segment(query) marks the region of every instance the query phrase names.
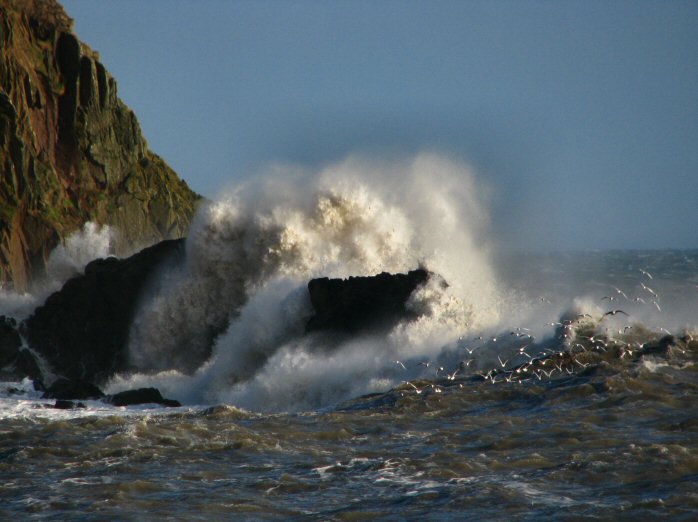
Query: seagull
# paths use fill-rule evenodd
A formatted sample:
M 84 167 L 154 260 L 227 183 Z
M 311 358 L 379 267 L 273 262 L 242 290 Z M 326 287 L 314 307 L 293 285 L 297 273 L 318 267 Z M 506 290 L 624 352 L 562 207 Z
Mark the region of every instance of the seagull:
M 502 361 L 502 360 L 498 354 L 498 359 L 502 367 L 504 368 L 508 362 L 508 360 Z
M 465 368 L 470 366 L 470 364 L 476 359 L 470 359 L 466 360 L 462 360 L 459 364 L 459 368 L 460 370 L 464 370 Z
M 623 315 L 629 316 L 629 314 L 628 314 L 622 310 L 617 309 L 615 310 L 611 310 L 603 314 L 602 318 L 606 316 L 610 315 L 614 316 L 620 313 L 625 314 Z
M 405 381 L 405 383 L 413 388 L 417 394 L 421 394 L 423 390 L 424 389 L 420 389 L 412 383 L 408 381 Z
M 628 300 L 628 296 L 620 289 L 616 287 L 613 287 L 616 292 L 621 295 L 627 300 Z
M 638 270 L 644 275 L 650 279 L 653 279 L 653 277 L 648 271 L 641 269 Z
M 661 308 L 657 301 L 653 299 L 652 302 L 658 310 L 659 311 L 661 312 Z
M 399 360 L 395 360 L 394 363 L 401 366 L 405 371 L 407 369 L 405 365 L 400 361 Z
M 640 282 L 641 287 L 655 297 L 655 299 L 659 299 L 659 296 L 649 287 Z

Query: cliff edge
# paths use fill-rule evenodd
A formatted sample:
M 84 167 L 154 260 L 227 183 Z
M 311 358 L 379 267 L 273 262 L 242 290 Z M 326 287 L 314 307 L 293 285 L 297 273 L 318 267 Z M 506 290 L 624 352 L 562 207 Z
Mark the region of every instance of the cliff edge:
M 43 272 L 48 254 L 60 241 L 88 221 L 113 226 L 116 230 L 115 254 L 120 255 L 161 240 L 181 237 L 185 234 L 199 198 L 158 156 L 149 150 L 134 113 L 118 98 L 116 83 L 100 61 L 97 53 L 78 40 L 72 30 L 72 21 L 55 0 L 0 0 L 0 284 L 25 292 Z

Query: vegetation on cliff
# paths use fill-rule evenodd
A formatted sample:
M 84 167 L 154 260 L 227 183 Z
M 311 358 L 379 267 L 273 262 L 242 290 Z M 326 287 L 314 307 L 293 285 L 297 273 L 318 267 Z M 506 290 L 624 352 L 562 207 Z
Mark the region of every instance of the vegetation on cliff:
M 43 271 L 49 253 L 60 241 L 88 221 L 109 225 L 116 229 L 115 254 L 123 254 L 164 239 L 182 237 L 185 233 L 199 197 L 159 157 L 149 150 L 134 113 L 117 97 L 116 83 L 99 60 L 99 55 L 77 39 L 72 30 L 72 21 L 55 0 L 0 0 L 0 283 L 24 292 Z

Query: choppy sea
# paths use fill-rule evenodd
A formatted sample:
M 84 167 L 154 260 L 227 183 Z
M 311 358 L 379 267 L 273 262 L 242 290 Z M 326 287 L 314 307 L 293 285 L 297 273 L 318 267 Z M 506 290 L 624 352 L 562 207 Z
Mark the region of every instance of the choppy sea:
M 317 407 L 259 407 L 242 406 L 233 400 L 208 403 L 191 402 L 179 408 L 119 407 L 87 401 L 82 409 L 56 410 L 34 392 L 29 382 L 0 384 L 0 518 L 6 520 L 583 520 L 696 520 L 698 511 L 698 342 L 698 251 L 617 251 L 496 256 L 494 271 L 526 313 L 510 309 L 492 329 L 468 330 L 427 358 L 417 352 L 396 362 L 393 352 L 385 352 L 383 379 L 372 393 L 319 402 Z M 341 364 L 321 379 L 324 387 L 343 382 Z M 313 388 L 313 374 L 305 374 L 306 381 L 293 384 Z

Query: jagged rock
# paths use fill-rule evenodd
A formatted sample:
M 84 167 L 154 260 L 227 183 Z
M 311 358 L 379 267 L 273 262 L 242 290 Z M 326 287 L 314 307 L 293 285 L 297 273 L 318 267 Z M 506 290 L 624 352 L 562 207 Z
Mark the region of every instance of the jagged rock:
M 311 280 L 308 285 L 310 297 L 315 314 L 306 325 L 306 333 L 322 330 L 331 330 L 352 334 L 389 328 L 399 321 L 414 319 L 417 315 L 406 308 L 405 304 L 414 290 L 428 280 L 429 273 L 419 268 L 406 274 L 394 274 L 383 273 L 370 277 L 351 277 L 347 280 L 322 278 Z
M 0 0 L 0 193 L 0 284 L 5 283 L 22 292 L 31 288 L 32 281 L 43 274 L 49 253 L 63 239 L 89 221 L 114 226 L 119 232 L 114 246 L 116 255 L 129 255 L 134 245 L 148 245 L 164 239 L 182 237 L 186 231 L 199 197 L 156 155 L 150 151 L 134 114 L 118 97 L 116 83 L 99 60 L 99 55 L 77 39 L 72 30 L 72 21 L 55 0 Z
M 115 406 L 123 406 L 153 403 L 163 405 L 169 407 L 178 407 L 182 405 L 177 401 L 163 398 L 160 391 L 155 388 L 139 388 L 141 389 L 129 390 L 115 394 L 106 398 L 105 401 Z
M 52 385 L 48 387 L 42 397 L 63 400 L 76 400 L 99 399 L 104 397 L 105 395 L 99 388 L 88 382 L 77 380 L 72 380 L 61 378 L 55 381 Z
M 151 277 L 162 267 L 183 262 L 185 257 L 184 240 L 166 240 L 125 259 L 110 258 L 93 261 L 86 266 L 84 275 L 77 276 L 65 283 L 61 290 L 53 294 L 23 324 L 29 345 L 49 362 L 54 372 L 69 379 L 82 380 L 99 384 L 118 371 L 127 370 L 126 352 L 129 330 L 142 293 Z

